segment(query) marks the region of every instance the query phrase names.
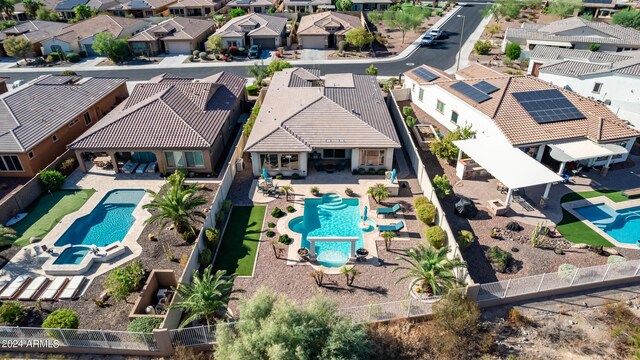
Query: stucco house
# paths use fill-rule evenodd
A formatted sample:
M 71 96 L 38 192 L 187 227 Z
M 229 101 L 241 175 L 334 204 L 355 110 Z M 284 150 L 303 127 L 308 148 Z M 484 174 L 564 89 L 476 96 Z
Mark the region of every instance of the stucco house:
M 304 12 L 313 13 L 317 12 L 319 10 L 328 10 L 335 9 L 335 5 L 332 5 L 331 0 L 284 0 L 284 8 L 287 12 L 304 13 Z
M 136 18 L 158 17 L 165 16 L 169 16 L 170 13 L 169 8 L 170 5 L 176 2 L 176 0 L 132 0 L 120 2 L 106 10 L 114 16 L 132 16 Z
M 345 169 L 354 170 L 361 169 L 392 169 L 394 150 L 401 147 L 390 115 L 375 76 L 352 74 L 329 74 L 322 79 L 316 69 L 291 68 L 275 73 L 245 147 L 245 151 L 251 154 L 253 176 L 261 176 L 263 167 L 271 175 L 281 174 L 289 176 L 295 173 L 305 177 L 324 163 L 343 164 Z
M 215 25 L 212 21 L 181 17 L 175 17 L 164 21 L 137 34 L 128 40 L 132 53 L 136 55 L 153 56 L 163 53 L 174 54 L 189 54 L 196 50 L 202 50 L 207 39 L 215 30 Z
M 15 3 L 12 17 L 18 21 L 24 21 L 28 20 L 26 11 L 23 3 L 22 2 L 18 3 Z M 55 0 L 43 0 L 40 1 L 43 5 L 40 7 L 49 10 L 53 10 L 59 1 Z
M 297 30 L 298 42 L 301 47 L 305 49 L 327 49 L 336 48 L 339 42 L 343 40 L 345 35 L 349 30 L 363 26 L 361 18 L 336 12 L 329 11 L 302 16 Z
M 222 38 L 222 46 L 226 48 L 233 46 L 248 48 L 252 45 L 259 45 L 264 49 L 275 49 L 282 46 L 288 46 L 286 29 L 287 19 L 282 17 L 253 13 L 241 16 L 231 19 L 214 33 Z
M 71 25 L 65 28 L 58 34 L 42 42 L 43 54 L 46 55 L 52 52 L 75 52 L 86 51 L 88 56 L 93 56 L 97 55 L 91 48 L 97 34 L 107 32 L 111 33 L 116 38 L 122 38 L 135 35 L 149 25 L 145 20 L 118 17 L 107 15 L 99 15 Z
M 170 14 L 175 16 L 196 17 L 203 17 L 219 10 L 226 4 L 226 0 L 179 0 L 168 6 Z
M 8 37 L 13 36 L 21 36 L 27 39 L 32 43 L 34 50 L 34 54 L 31 55 L 42 56 L 42 46 L 41 42 L 54 36 L 61 32 L 62 30 L 71 25 L 66 23 L 35 20 L 31 20 L 16 25 L 16 26 L 5 29 L 0 32 L 0 44 Z M 5 54 L 4 47 L 1 52 Z
M 221 72 L 202 79 L 183 78 L 167 74 L 163 74 L 153 78 L 147 83 L 136 84 L 130 97 L 107 115 L 93 128 L 72 142 L 68 147 L 74 150 L 79 160 L 83 158 L 84 153 L 107 154 L 110 158 L 116 172 L 121 172 L 127 161 L 133 167 L 132 171 L 142 163 L 155 163 L 162 175 L 180 168 L 200 174 L 211 174 L 218 161 L 225 155 L 224 148 L 235 139 L 234 133 L 246 96 L 245 86 L 246 80 L 242 77 L 224 72 Z M 84 161 L 80 161 L 82 171 L 87 171 Z
M 125 78 L 83 78 L 76 76 L 58 76 L 46 75 L 31 81 L 9 92 L 0 95 L 0 176 L 23 177 L 32 177 L 66 151 L 66 146 L 88 129 L 92 127 L 108 112 L 128 96 Z
M 61 0 L 54 6 L 54 10 L 58 15 L 62 19 L 67 20 L 75 18 L 75 8 L 80 5 L 86 5 L 97 12 L 104 12 L 108 9 L 118 4 L 118 1 L 114 0 Z
M 231 9 L 237 8 L 245 10 L 248 13 L 267 13 L 270 8 L 275 8 L 274 1 L 270 0 L 233 0 L 228 2 L 227 6 Z

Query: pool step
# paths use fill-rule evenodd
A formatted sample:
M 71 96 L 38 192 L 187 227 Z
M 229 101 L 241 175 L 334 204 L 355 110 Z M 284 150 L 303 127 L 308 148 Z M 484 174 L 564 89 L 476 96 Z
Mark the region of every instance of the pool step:
M 330 203 L 326 204 L 318 205 L 318 209 L 329 210 L 340 210 L 345 208 L 349 206 L 348 205 L 344 203 L 340 202 L 341 203 Z
M 322 202 L 325 204 L 329 204 L 342 203 L 342 197 L 339 195 L 334 193 L 330 193 L 322 196 Z

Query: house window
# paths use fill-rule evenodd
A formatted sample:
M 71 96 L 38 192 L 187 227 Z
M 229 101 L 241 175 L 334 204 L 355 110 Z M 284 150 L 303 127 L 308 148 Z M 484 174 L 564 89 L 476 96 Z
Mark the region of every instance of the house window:
M 438 99 L 436 108 L 438 112 L 443 113 L 444 113 L 445 107 L 445 103 L 443 103 L 443 102 L 439 100 Z
M 287 170 L 298 170 L 299 168 L 298 154 L 282 154 L 280 158 L 280 169 Z
M 184 155 L 186 157 L 187 167 L 201 167 L 199 168 L 205 167 L 204 162 L 203 155 L 201 151 L 196 151 L 198 152 L 185 152 Z
M 416 84 L 414 84 L 416 83 L 412 84 L 412 92 L 415 92 L 415 88 Z
M 59 140 L 56 134 L 55 133 L 52 137 L 52 140 L 54 143 L 58 141 Z
M 361 149 L 360 152 L 360 166 L 383 166 L 385 163 L 385 149 Z
M 0 171 L 6 172 L 19 171 L 23 171 L 23 168 L 17 155 L 4 155 L 0 157 Z
M 35 156 L 35 155 L 34 151 L 29 151 L 27 154 L 27 155 L 29 159 L 33 159 Z
M 604 84 L 600 83 L 596 82 L 594 85 L 592 92 L 595 93 L 600 93 L 601 89 L 603 85 Z
M 270 170 L 278 170 L 279 168 L 279 163 L 278 154 L 262 154 L 261 153 L 260 158 L 261 167 Z
M 84 121 L 86 125 L 92 124 L 91 123 L 92 121 L 91 116 L 89 112 L 85 112 L 83 116 L 84 116 Z
M 423 101 L 424 91 L 421 87 L 419 90 L 419 94 L 418 97 L 420 101 Z
M 173 168 L 179 168 L 186 167 L 186 164 L 185 159 L 182 152 L 165 152 L 165 157 L 167 162 L 167 166 Z
M 457 124 L 459 115 L 456 111 L 452 111 L 451 118 L 451 120 L 452 122 Z
M 344 149 L 324 149 L 323 152 L 323 158 L 337 158 L 342 159 L 346 158 L 346 150 Z
M 167 166 L 173 168 L 182 168 L 186 167 L 193 168 L 200 168 L 205 167 L 204 162 L 203 154 L 199 151 L 193 152 L 186 152 L 175 151 L 171 152 L 165 152 L 165 157 L 167 162 Z
M 78 119 L 75 119 L 69 123 L 68 126 L 71 127 L 77 123 L 78 121 Z

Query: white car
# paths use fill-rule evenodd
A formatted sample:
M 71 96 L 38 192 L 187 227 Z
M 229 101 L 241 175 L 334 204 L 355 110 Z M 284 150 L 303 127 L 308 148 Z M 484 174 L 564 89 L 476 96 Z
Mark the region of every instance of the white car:
M 442 30 L 439 28 L 432 28 L 429 33 L 433 38 L 434 40 L 439 38 L 442 34 Z

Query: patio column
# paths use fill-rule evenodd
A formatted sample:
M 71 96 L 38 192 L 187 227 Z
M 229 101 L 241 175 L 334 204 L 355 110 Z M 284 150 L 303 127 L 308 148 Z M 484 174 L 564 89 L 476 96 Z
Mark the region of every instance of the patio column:
M 542 197 L 540 201 L 540 206 L 544 208 L 549 195 L 550 190 L 552 183 L 547 183 Z
M 119 173 L 120 172 L 117 164 L 117 159 L 115 150 L 110 152 L 107 152 L 108 155 L 111 159 L 115 173 Z
M 315 241 L 313 240 L 309 240 L 310 244 L 310 252 L 309 256 L 311 259 L 315 259 L 316 258 Z
M 547 145 L 543 144 L 541 145 L 540 145 L 535 159 L 539 162 L 541 162 L 544 154 L 544 150 L 546 146 Z
M 460 161 L 462 157 L 462 153 L 463 153 L 461 149 L 459 149 L 457 160 L 458 163 Z
M 74 151 L 79 166 L 82 172 L 86 173 L 87 171 L 86 165 L 82 155 L 83 152 L 81 151 Z
M 564 172 L 566 164 L 566 162 L 561 162 L 560 168 L 558 172 L 558 175 L 562 176 Z
M 355 250 L 356 252 L 356 243 L 355 241 L 351 241 L 350 259 L 351 261 L 355 261 L 356 257 Z
M 607 175 L 611 161 L 612 161 L 612 156 L 608 156 L 606 164 L 603 167 L 600 172 L 600 175 L 604 177 L 605 176 Z
M 506 206 L 508 207 L 510 203 L 512 197 L 512 193 L 513 193 L 511 188 L 509 188 L 507 194 L 505 202 Z

